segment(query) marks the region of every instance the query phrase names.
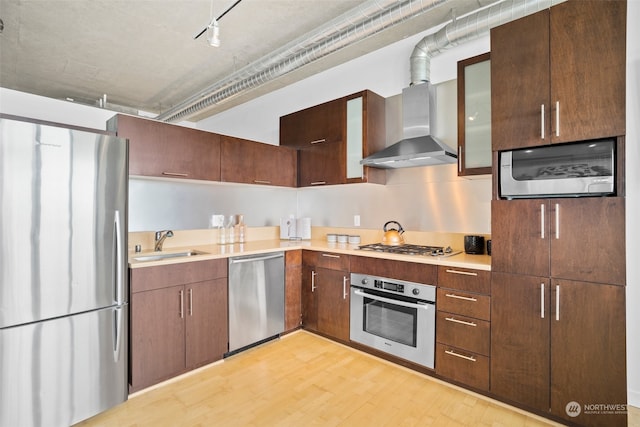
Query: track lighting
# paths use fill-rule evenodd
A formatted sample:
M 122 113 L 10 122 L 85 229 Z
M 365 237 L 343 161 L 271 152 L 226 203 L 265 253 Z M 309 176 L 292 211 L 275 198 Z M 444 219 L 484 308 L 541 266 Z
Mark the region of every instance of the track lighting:
M 216 47 L 220 47 L 219 30 L 219 26 L 217 20 L 213 19 L 207 28 L 207 39 L 210 46 Z
M 207 34 L 207 39 L 210 46 L 216 47 L 220 47 L 219 30 L 218 21 L 228 13 L 232 9 L 243 0 L 237 0 L 220 15 L 216 18 L 213 17 L 213 0 L 212 0 L 211 5 L 211 14 L 212 18 L 209 24 L 197 34 L 194 36 L 194 40 L 198 39 L 201 36 L 206 32 Z

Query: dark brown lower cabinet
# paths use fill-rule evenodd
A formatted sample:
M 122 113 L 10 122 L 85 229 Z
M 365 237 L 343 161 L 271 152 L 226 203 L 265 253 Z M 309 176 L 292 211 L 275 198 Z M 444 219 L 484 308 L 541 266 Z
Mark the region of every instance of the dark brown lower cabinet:
M 285 332 L 291 331 L 300 327 L 302 323 L 302 298 L 301 294 L 302 288 L 301 282 L 302 278 L 302 250 L 285 251 Z
M 183 286 L 176 286 L 167 288 L 136 293 L 132 294 L 130 305 L 131 309 L 130 364 L 130 391 L 137 391 L 145 387 L 169 378 L 182 372 L 185 366 L 185 351 L 184 338 L 185 324 L 184 320 L 180 315 L 180 294 L 183 290 Z
M 350 294 L 349 273 L 345 271 L 317 268 L 316 274 L 317 308 L 318 331 L 325 334 L 343 341 L 348 341 L 350 333 L 349 323 L 350 317 Z
M 228 329 L 226 260 L 212 260 L 154 267 L 139 268 L 131 270 L 130 331 L 130 392 L 134 392 L 203 365 L 219 360 L 228 349 Z
M 491 392 L 505 399 L 564 419 L 569 422 L 587 426 L 626 426 L 626 372 L 624 287 L 620 286 L 492 272 L 491 302 Z
M 590 426 L 627 426 L 626 411 L 620 411 L 620 404 L 626 407 L 627 397 L 626 375 L 625 288 L 621 286 L 552 279 L 551 300 L 552 309 L 551 328 L 551 413 L 567 420 Z M 568 407 L 574 401 L 582 406 L 580 413 L 574 417 L 575 413 L 567 413 Z
M 303 328 L 346 342 L 349 341 L 350 299 L 350 289 L 349 256 L 341 254 L 323 253 L 311 251 L 303 251 L 303 268 L 302 289 L 303 311 Z
M 490 376 L 491 392 L 506 399 L 546 412 L 549 407 L 550 361 L 549 278 L 508 274 L 492 272 L 491 297 L 491 361 Z

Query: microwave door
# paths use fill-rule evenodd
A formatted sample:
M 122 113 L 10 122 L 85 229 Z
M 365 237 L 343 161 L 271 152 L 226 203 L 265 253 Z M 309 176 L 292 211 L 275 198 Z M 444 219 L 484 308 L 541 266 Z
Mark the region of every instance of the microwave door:
M 500 152 L 500 195 L 505 198 L 570 197 L 613 194 L 614 190 L 615 162 L 614 139 L 555 145 L 510 151 Z

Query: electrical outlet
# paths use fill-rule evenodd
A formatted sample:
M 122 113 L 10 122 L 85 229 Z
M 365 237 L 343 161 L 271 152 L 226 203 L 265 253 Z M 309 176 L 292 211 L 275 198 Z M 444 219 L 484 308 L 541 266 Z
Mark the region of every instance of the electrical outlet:
M 354 215 L 353 219 L 354 221 L 354 226 L 359 227 L 360 225 L 360 215 Z

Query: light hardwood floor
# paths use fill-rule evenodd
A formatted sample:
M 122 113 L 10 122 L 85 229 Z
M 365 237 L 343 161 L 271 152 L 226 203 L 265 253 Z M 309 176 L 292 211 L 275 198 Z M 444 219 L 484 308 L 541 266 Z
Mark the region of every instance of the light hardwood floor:
M 543 426 L 556 424 L 479 395 L 461 389 L 306 332 L 299 331 L 227 359 L 133 396 L 127 402 L 77 425 L 84 426 L 358 426 Z M 634 423 L 640 410 L 633 410 L 629 425 L 639 425 Z

